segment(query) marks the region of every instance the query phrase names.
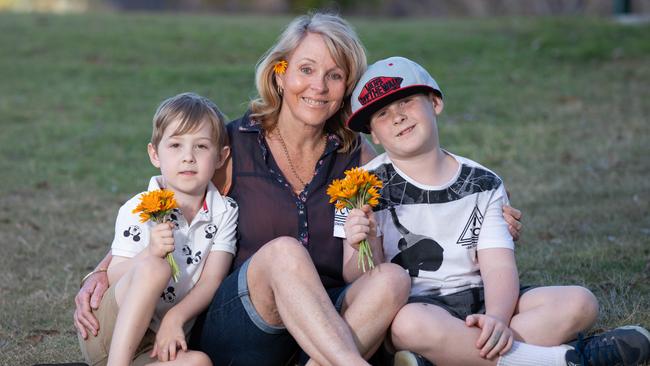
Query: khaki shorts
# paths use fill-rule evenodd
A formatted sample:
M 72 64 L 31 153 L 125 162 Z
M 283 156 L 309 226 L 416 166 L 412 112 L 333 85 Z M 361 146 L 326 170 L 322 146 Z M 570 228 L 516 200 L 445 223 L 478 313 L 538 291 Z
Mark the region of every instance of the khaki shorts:
M 84 340 L 79 334 L 78 337 L 82 353 L 85 360 L 90 366 L 102 366 L 107 364 L 108 354 L 119 309 L 118 305 L 115 298 L 115 286 L 111 286 L 105 294 L 98 309 L 93 311 L 93 313 L 101 326 L 97 336 L 88 335 L 88 339 Z M 155 333 L 148 328 L 145 334 L 135 353 L 131 366 L 140 366 L 156 361 L 151 358 L 147 355 L 153 348 L 155 340 Z

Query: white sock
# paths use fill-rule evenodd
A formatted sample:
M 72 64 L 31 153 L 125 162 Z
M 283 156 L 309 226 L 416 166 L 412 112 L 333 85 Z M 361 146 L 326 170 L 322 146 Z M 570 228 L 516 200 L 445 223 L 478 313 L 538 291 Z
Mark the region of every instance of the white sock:
M 567 351 L 571 347 L 565 346 L 545 347 L 532 345 L 515 341 L 509 351 L 498 359 L 497 366 L 566 366 L 565 355 Z

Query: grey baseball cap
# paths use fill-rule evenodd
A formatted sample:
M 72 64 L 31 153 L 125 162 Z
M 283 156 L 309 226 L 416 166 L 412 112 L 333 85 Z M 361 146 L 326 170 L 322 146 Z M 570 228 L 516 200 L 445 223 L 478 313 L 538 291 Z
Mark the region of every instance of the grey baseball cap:
M 359 132 L 370 133 L 368 126 L 373 113 L 397 100 L 413 94 L 424 92 L 434 92 L 442 98 L 442 93 L 437 83 L 422 66 L 404 57 L 391 57 L 376 62 L 368 67 L 367 71 L 362 76 L 352 93 L 351 100 L 351 106 L 352 114 L 345 124 L 352 130 Z

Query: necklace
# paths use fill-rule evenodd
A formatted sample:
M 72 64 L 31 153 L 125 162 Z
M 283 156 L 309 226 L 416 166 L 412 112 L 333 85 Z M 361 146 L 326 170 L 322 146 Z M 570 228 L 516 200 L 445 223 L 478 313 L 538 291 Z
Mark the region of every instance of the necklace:
M 276 130 L 284 153 L 294 177 L 299 181 L 302 186 L 298 192 L 303 191 L 307 184 L 301 178 L 298 174 L 296 169 L 290 157 L 287 146 L 284 140 L 280 131 L 279 127 L 276 126 L 275 130 Z M 321 156 L 325 150 L 326 144 L 325 142 Z M 322 140 L 326 142 L 326 139 Z

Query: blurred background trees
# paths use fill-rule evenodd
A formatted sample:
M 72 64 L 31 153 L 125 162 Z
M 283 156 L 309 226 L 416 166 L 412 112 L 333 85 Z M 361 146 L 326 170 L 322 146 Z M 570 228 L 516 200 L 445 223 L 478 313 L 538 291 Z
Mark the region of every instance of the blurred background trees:
M 472 0 L 365 0 L 361 1 L 345 0 L 0 0 L 0 10 L 60 12 L 81 12 L 97 10 L 138 11 L 166 11 L 256 13 L 272 14 L 297 13 L 316 8 L 332 9 L 347 15 L 367 15 L 397 17 L 409 16 L 458 17 L 466 16 L 481 17 L 499 15 L 542 16 L 553 15 L 589 15 L 603 16 L 620 13 L 650 14 L 650 0 Z

